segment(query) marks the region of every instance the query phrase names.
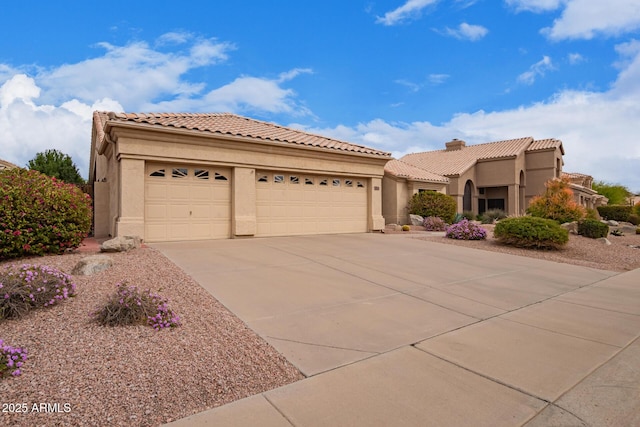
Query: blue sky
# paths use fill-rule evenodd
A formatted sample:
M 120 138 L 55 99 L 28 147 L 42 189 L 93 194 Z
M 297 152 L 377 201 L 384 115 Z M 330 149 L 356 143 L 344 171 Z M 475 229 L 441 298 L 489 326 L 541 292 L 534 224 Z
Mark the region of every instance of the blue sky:
M 303 2 L 299 1 L 167 2 L 46 2 L 23 0 L 2 5 L 0 33 L 0 158 L 23 165 L 39 151 L 54 147 L 71 155 L 85 177 L 88 170 L 91 116 L 94 109 L 134 112 L 213 112 L 228 111 L 390 151 L 397 157 L 410 152 L 438 149 L 454 137 L 472 144 L 526 136 L 561 139 L 565 147 L 565 171 L 591 174 L 596 179 L 628 186 L 632 191 L 640 192 L 640 5 L 637 0 L 413 0 Z

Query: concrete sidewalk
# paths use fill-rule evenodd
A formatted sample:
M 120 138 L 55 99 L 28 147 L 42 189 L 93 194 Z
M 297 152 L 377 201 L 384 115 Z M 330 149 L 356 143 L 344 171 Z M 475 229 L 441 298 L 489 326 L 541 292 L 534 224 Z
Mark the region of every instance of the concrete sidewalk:
M 212 425 L 309 426 L 342 425 L 491 426 L 640 425 L 640 332 L 640 269 L 622 274 L 417 240 L 406 236 L 346 235 L 153 244 L 299 368 L 307 379 L 171 423 L 175 426 Z

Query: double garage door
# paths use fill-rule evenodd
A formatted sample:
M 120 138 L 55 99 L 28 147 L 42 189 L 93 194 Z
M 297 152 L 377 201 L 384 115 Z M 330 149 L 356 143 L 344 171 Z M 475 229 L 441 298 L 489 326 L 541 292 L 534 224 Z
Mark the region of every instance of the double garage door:
M 367 232 L 367 202 L 366 179 L 356 178 L 297 174 L 285 172 L 256 171 L 256 204 L 257 236 L 276 236 L 360 232 Z M 207 166 L 152 164 L 148 163 L 146 167 L 145 190 L 145 237 L 147 242 L 217 239 L 231 237 L 231 196 L 232 186 L 230 169 Z

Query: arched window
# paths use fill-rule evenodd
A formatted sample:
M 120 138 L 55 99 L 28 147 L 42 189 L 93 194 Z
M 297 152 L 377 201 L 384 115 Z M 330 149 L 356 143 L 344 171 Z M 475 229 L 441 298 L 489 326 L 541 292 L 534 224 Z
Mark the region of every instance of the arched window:
M 463 199 L 463 211 L 472 211 L 472 202 L 473 188 L 473 184 L 471 180 L 467 180 L 466 184 L 465 185 Z

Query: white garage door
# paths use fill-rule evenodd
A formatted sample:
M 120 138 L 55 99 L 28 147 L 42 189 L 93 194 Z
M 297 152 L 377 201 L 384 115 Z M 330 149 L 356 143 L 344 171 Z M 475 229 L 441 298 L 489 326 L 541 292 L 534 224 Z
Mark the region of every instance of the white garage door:
M 368 210 L 366 180 L 362 178 L 339 177 L 258 171 L 256 175 L 257 197 L 257 236 L 275 236 L 336 233 L 367 232 L 367 218 Z
M 230 181 L 231 177 L 230 170 L 206 166 L 149 164 L 146 164 L 145 193 L 145 240 L 149 242 L 230 238 L 231 225 Z

